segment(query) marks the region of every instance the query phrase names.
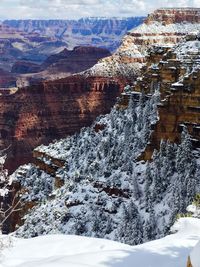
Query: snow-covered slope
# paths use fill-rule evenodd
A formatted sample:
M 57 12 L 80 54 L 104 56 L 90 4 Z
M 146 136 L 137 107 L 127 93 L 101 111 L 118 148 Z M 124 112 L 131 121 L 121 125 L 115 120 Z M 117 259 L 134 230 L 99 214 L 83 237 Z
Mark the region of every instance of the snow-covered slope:
M 19 239 L 13 238 L 12 246 L 8 249 L 4 250 L 0 258 L 1 267 L 85 267 L 131 267 L 135 266 L 140 267 L 186 267 L 187 258 L 191 250 L 196 244 L 200 238 L 200 220 L 193 218 L 182 218 L 173 226 L 173 231 L 178 231 L 177 233 L 169 235 L 164 238 L 137 246 L 132 247 L 127 245 L 103 239 L 99 239 L 77 236 L 51 235 L 29 239 Z M 199 265 L 194 265 L 194 267 L 199 267 Z
M 192 251 L 190 255 L 191 262 L 193 267 L 200 267 L 200 242 L 199 242 Z

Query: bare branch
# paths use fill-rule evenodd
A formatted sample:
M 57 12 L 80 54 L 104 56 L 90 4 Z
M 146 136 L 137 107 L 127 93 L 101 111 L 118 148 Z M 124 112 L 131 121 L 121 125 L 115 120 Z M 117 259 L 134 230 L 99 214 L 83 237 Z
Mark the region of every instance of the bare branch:
M 16 192 L 12 181 L 11 180 L 10 176 L 8 176 L 8 172 L 5 168 L 4 170 L 4 165 L 6 157 L 7 156 L 2 154 L 9 149 L 9 147 L 4 150 L 5 151 L 0 151 L 0 233 L 2 229 L 7 220 L 8 220 L 13 213 L 21 210 L 20 206 L 21 204 L 21 193 L 23 192 Z

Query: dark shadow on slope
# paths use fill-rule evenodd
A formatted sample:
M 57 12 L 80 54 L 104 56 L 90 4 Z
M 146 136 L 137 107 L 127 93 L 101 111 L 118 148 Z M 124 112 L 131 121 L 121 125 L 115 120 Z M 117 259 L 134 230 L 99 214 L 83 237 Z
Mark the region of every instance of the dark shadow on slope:
M 141 248 L 141 246 L 136 247 L 136 248 L 131 251 L 123 250 L 119 250 L 119 256 L 118 258 L 114 257 L 113 258 L 111 257 L 107 262 L 103 262 L 103 265 L 110 267 L 166 267 L 179 267 L 186 266 L 187 262 L 187 258 L 189 254 L 193 247 L 192 246 L 184 247 L 185 246 L 179 247 L 166 247 L 163 249 L 159 251 L 159 245 L 158 247 L 158 251 L 154 251 L 156 250 L 156 245 L 153 245 L 154 249 L 151 248 L 151 244 L 149 244 L 149 250 L 144 248 Z

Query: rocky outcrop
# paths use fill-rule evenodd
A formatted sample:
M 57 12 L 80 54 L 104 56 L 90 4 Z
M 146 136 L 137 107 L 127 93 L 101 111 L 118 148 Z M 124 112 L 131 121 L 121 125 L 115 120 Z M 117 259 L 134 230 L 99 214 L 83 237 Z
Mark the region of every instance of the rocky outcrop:
M 127 31 L 137 26 L 142 23 L 144 17 L 131 17 L 122 19 L 120 18 L 87 18 L 76 20 L 8 20 L 4 21 L 4 25 L 7 25 L 19 30 L 29 33 L 38 33 L 42 36 L 46 36 L 55 38 L 62 41 L 66 42 L 69 49 L 72 49 L 76 46 L 90 45 L 99 47 L 103 47 L 113 51 L 118 47 L 121 41 L 121 38 L 125 35 Z
M 158 108 L 159 119 L 153 130 L 150 143 L 149 143 L 145 152 L 142 157 L 144 159 L 150 159 L 155 148 L 159 148 L 162 139 L 178 143 L 180 140 L 180 134 L 184 125 L 187 127 L 192 137 L 192 141 L 195 147 L 195 148 L 200 146 L 200 130 L 199 115 L 200 111 L 199 106 L 200 92 L 199 94 L 200 76 L 200 71 L 199 67 L 200 57 L 200 39 L 198 35 L 194 34 L 195 35 L 186 36 L 185 41 L 173 48 L 158 46 L 152 49 L 147 58 L 147 65 L 142 69 L 143 73 L 143 76 L 139 78 L 133 88 L 134 91 L 144 91 L 147 93 L 152 93 L 155 89 L 159 89 L 161 94 L 161 102 Z M 126 104 L 126 97 L 123 102 Z
M 110 57 L 99 61 L 94 67 L 87 71 L 87 75 L 92 75 L 113 76 L 122 75 L 134 79 L 139 74 L 142 67 L 146 61 L 146 56 L 148 56 L 148 50 L 154 45 L 163 45 L 171 47 L 178 43 L 186 34 L 200 30 L 200 8 L 182 8 L 172 9 L 166 8 L 164 9 L 159 9 L 149 15 L 143 24 L 134 29 L 129 31 L 127 35 L 123 38 L 122 43 L 118 50 Z
M 108 79 L 100 77 L 90 77 L 86 79 L 81 76 L 74 76 L 51 82 L 46 82 L 33 86 L 22 88 L 16 92 L 0 96 L 0 123 L 1 147 L 4 148 L 10 146 L 8 154 L 7 166 L 10 172 L 14 170 L 18 166 L 24 163 L 32 161 L 32 149 L 41 144 L 47 144 L 52 140 L 61 138 L 76 132 L 83 127 L 90 125 L 97 116 L 101 114 L 107 113 L 115 102 L 117 97 L 123 89 L 125 83 L 123 79 L 118 78 Z

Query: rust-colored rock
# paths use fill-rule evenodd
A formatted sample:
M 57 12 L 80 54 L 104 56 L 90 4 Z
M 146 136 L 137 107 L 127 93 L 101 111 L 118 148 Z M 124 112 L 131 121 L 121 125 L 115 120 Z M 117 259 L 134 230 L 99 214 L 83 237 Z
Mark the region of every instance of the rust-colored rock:
M 156 148 L 158 149 L 162 139 L 178 143 L 180 140 L 180 135 L 183 129 L 183 125 L 187 126 L 188 130 L 192 137 L 192 141 L 195 147 L 199 147 L 200 143 L 200 110 L 199 106 L 200 98 L 200 93 L 199 89 L 200 83 L 200 71 L 195 64 L 198 64 L 200 56 L 200 51 L 194 49 L 190 51 L 186 50 L 184 55 L 177 55 L 177 49 L 168 49 L 167 52 L 165 48 L 159 47 L 161 48 L 156 47 L 156 49 L 151 52 L 149 57 L 147 58 L 148 62 L 147 66 L 143 70 L 143 76 L 137 83 L 133 90 L 140 91 L 144 90 L 147 93 L 151 93 L 156 87 L 160 87 L 161 97 L 161 102 L 158 107 L 159 120 L 155 126 L 154 124 L 150 142 L 141 158 L 146 160 L 151 158 L 153 150 Z M 194 42 L 194 47 L 199 43 L 198 38 Z M 161 56 L 162 60 L 160 62 L 159 60 Z M 186 41 L 185 47 L 188 45 Z M 163 54 L 159 52 L 163 50 Z M 152 63 L 156 63 L 156 65 L 152 65 Z
M 117 97 L 123 89 L 125 83 L 124 79 L 116 78 L 90 77 L 86 78 L 78 75 L 55 81 L 42 83 L 32 86 L 18 89 L 15 93 L 0 96 L 0 123 L 1 147 L 4 148 L 10 146 L 8 154 L 8 159 L 6 165 L 10 172 L 20 165 L 32 161 L 32 149 L 41 144 L 47 144 L 55 139 L 62 138 L 74 133 L 85 126 L 89 126 L 98 115 L 107 113 L 114 104 Z

